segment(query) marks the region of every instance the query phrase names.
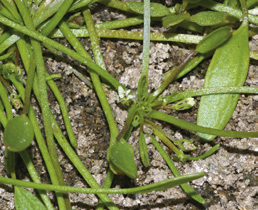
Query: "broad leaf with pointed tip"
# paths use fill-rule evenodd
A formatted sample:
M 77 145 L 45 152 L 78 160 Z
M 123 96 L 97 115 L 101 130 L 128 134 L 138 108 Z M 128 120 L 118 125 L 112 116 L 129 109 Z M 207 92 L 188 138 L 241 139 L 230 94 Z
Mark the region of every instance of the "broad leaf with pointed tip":
M 134 159 L 134 151 L 132 146 L 124 140 L 122 138 L 120 141 L 111 146 L 108 152 L 107 158 L 109 162 L 110 166 L 110 169 L 115 173 L 113 174 L 122 175 L 126 175 L 131 178 L 133 179 L 137 178 L 137 168 Z
M 24 189 L 19 187 L 15 187 L 15 196 L 14 194 L 15 204 L 16 210 L 47 210 L 47 209 L 39 199 L 34 195 L 30 192 Z

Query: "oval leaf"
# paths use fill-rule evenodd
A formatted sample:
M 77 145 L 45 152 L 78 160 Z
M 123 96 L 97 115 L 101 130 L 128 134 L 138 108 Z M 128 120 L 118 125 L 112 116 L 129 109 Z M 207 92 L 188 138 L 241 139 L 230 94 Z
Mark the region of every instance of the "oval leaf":
M 200 12 L 192 16 L 191 16 L 189 20 L 196 23 L 197 24 L 203 26 L 211 26 L 219 24 L 226 20 L 226 19 L 228 15 L 227 13 L 221 12 L 206 11 L 204 12 Z
M 19 116 L 14 118 L 9 121 L 8 122 L 5 128 L 4 133 L 4 143 L 7 149 L 14 152 L 18 152 L 23 150 L 27 148 L 31 143 L 34 137 L 34 133 L 32 125 L 30 121 L 26 115 L 21 115 Z
M 37 197 L 28 191 L 24 189 L 19 187 L 15 187 L 15 196 L 14 194 L 15 204 L 16 210 L 47 210 L 47 209 Z
M 165 28 L 169 28 L 168 27 L 176 25 L 182 22 L 190 17 L 190 14 L 188 13 L 182 13 L 178 14 L 172 14 L 165 16 L 167 17 L 162 18 L 162 23 Z
M 110 169 L 116 174 L 120 175 L 124 175 L 124 174 L 133 179 L 137 178 L 137 168 L 134 159 L 134 151 L 132 146 L 124 140 L 122 138 L 121 140 L 110 147 L 107 158 L 110 164 Z
M 199 42 L 199 44 L 197 45 L 195 50 L 199 53 L 203 53 L 202 54 L 210 51 L 216 48 L 226 41 L 230 35 L 232 31 L 230 27 L 225 26 L 225 27 L 218 28 L 218 29 L 212 32 Z
M 169 9 L 161 4 L 157 3 L 150 3 L 151 9 L 151 17 L 162 17 L 168 15 L 170 13 Z M 140 14 L 144 14 L 144 3 L 142 2 L 135 2 L 131 1 L 127 3 L 130 9 L 136 13 Z

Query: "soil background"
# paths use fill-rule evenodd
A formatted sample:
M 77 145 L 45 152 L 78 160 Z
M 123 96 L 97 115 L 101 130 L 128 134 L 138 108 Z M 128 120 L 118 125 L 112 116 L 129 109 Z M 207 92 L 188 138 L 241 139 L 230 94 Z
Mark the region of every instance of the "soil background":
M 173 188 L 165 191 L 145 194 L 129 195 L 110 195 L 113 201 L 122 209 L 163 209 L 174 209 L 178 210 L 189 209 L 214 209 L 250 210 L 255 209 L 256 179 L 255 173 L 256 171 L 257 139 L 253 138 L 247 138 L 239 139 L 218 137 L 210 143 L 202 143 L 195 134 L 171 125 L 157 122 L 163 128 L 175 139 L 180 139 L 184 138 L 193 140 L 197 150 L 189 154 L 193 156 L 201 155 L 216 144 L 221 144 L 220 150 L 206 159 L 186 163 L 174 162 L 181 174 L 187 174 L 204 171 L 208 175 L 192 182 L 191 186 L 206 199 L 206 205 L 200 205 L 192 200 L 178 187 Z M 45 60 L 49 73 L 60 73 L 63 77 L 56 82 L 67 104 L 74 132 L 78 140 L 77 154 L 99 183 L 103 185 L 108 165 L 106 158 L 107 151 L 109 144 L 109 133 L 104 114 L 94 92 L 73 73 L 73 68 L 83 73 L 86 69 L 77 62 L 65 57 L 65 61 L 54 58 L 49 52 L 44 50 Z M 107 70 L 135 94 L 141 69 L 141 63 L 142 43 L 137 41 L 101 39 L 101 47 Z M 137 164 L 139 177 L 135 180 L 120 176 L 116 176 L 112 187 L 121 188 L 126 188 L 144 185 L 174 177 L 172 173 L 162 158 L 147 138 L 147 143 L 150 160 L 150 168 L 145 168 L 140 161 L 138 147 L 138 130 L 134 130 L 128 142 L 135 148 L 135 159 Z M 188 54 L 193 46 L 184 44 L 152 42 L 150 52 L 150 84 L 149 91 L 151 92 L 161 84 L 163 74 L 175 66 L 181 63 Z M 253 131 L 258 129 L 257 116 L 257 96 L 249 95 L 241 95 L 231 120 L 226 127 L 227 130 L 246 131 Z M 164 96 L 176 91 L 183 91 L 202 87 L 209 60 L 209 58 L 190 73 L 170 85 Z M 61 150 L 58 150 L 59 159 L 67 185 L 79 187 L 87 187 L 86 183 L 77 172 Z M 81 194 L 69 194 L 73 208 L 78 210 L 95 209 L 99 200 L 93 195 Z M 127 115 L 127 111 L 118 106 L 116 93 L 104 86 L 119 129 L 123 126 Z M 49 178 L 35 141 L 28 150 L 42 181 L 48 184 Z M 14 204 L 13 187 L 5 185 L 0 185 L 0 209 L 5 210 L 15 209 Z M 115 10 L 102 6 L 94 9 L 99 12 L 94 13 L 95 22 L 101 22 L 119 19 L 126 17 Z M 197 116 L 197 110 L 200 98 L 195 98 L 196 106 L 189 110 L 180 112 L 163 110 L 167 113 L 187 121 L 195 123 Z M 245 86 L 257 86 L 257 62 L 251 59 L 248 77 Z M 49 91 L 49 99 L 52 112 L 60 124 L 62 129 L 64 129 L 61 112 L 53 94 Z M 30 180 L 21 159 L 17 156 L 17 175 L 19 179 Z M 0 176 L 6 176 L 4 165 L 4 144 L 0 141 L 1 150 L 0 159 Z M 250 49 L 257 50 L 258 36 L 250 37 Z M 87 50 L 91 52 L 89 38 L 81 38 L 80 40 Z M 34 110 L 38 115 L 40 124 L 41 119 L 36 101 L 33 98 Z M 173 154 L 168 148 L 163 147 L 172 158 Z M 151 31 L 159 31 L 159 27 L 153 27 Z M 60 40 L 64 45 L 69 46 L 64 40 Z M 49 192 L 50 197 L 55 201 L 53 194 Z M 141 27 L 134 27 L 134 30 L 141 30 Z M 2 140 L 2 129 L 0 135 Z

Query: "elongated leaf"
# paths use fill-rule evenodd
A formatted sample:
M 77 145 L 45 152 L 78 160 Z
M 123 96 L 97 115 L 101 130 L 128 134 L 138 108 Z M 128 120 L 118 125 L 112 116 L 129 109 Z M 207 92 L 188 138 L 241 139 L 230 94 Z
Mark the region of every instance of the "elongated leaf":
M 140 131 L 139 142 L 139 147 L 140 155 L 142 162 L 145 167 L 148 167 L 149 165 L 149 158 L 147 148 L 146 142 L 144 136 L 145 135 L 141 132 Z
M 151 9 L 151 17 L 162 17 L 168 15 L 170 13 L 168 8 L 162 5 L 163 4 L 154 3 L 150 3 Z M 131 1 L 127 3 L 130 9 L 135 12 L 139 14 L 144 14 L 144 3 L 142 2 L 137 2 Z
M 208 35 L 202 40 L 200 41 L 198 45 L 197 45 L 195 50 L 200 53 L 206 53 L 214 49 L 215 49 L 224 42 L 225 42 L 230 35 L 231 33 L 231 28 L 227 26 L 223 27 L 222 27 L 214 31 Z
M 28 191 L 24 189 L 19 187 L 15 187 L 15 196 L 14 194 L 16 210 L 47 210 L 46 208 L 38 198 L 34 195 Z
M 248 33 L 248 22 L 244 21 L 240 27 L 235 31 L 226 43 L 221 46 L 216 50 L 208 69 L 206 75 L 204 85 L 205 88 L 225 87 L 234 86 L 242 86 L 244 83 L 247 75 L 249 64 L 249 56 Z M 223 129 L 226 125 L 231 117 L 236 106 L 240 94 L 226 94 L 222 95 L 218 94 L 213 96 L 203 96 L 202 95 L 198 112 L 197 124 L 201 126 L 219 129 Z M 210 141 L 215 138 L 215 135 L 210 135 L 198 133 L 200 137 L 208 141 Z

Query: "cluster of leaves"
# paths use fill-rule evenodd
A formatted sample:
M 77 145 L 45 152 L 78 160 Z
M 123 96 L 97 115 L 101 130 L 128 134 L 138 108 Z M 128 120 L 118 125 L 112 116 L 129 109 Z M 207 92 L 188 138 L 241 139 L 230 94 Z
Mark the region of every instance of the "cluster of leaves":
M 170 158 L 155 137 L 156 136 L 175 153 L 175 158 L 180 161 L 192 161 L 204 158 L 215 152 L 220 146 L 216 145 L 204 154 L 198 157 L 192 157 L 184 153 L 190 150 L 183 145 L 190 143 L 192 150 L 196 149 L 192 141 L 187 139 L 177 140 L 173 139 L 161 128 L 155 124 L 155 120 L 160 120 L 191 131 L 195 131 L 205 141 L 212 141 L 216 136 L 243 137 L 258 137 L 258 132 L 239 132 L 222 130 L 230 119 L 235 108 L 240 93 L 257 94 L 257 88 L 251 87 L 242 87 L 247 75 L 249 64 L 249 56 L 248 37 L 254 33 L 255 29 L 249 29 L 249 22 L 258 24 L 257 16 L 248 13 L 248 9 L 255 7 L 256 1 L 233 0 L 229 1 L 225 0 L 223 4 L 210 0 L 183 0 L 181 4 L 177 4 L 170 8 L 158 3 L 152 3 L 148 0 L 141 2 L 129 1 L 125 3 L 118 0 L 73 0 L 39 1 L 1 0 L 0 21 L 2 29 L 0 39 L 1 66 L 0 75 L 0 121 L 4 128 L 5 160 L 6 171 L 12 178 L 0 177 L 0 183 L 11 184 L 15 186 L 15 202 L 17 209 L 21 209 L 25 206 L 29 209 L 55 209 L 44 190 L 52 190 L 56 192 L 57 201 L 59 209 L 71 209 L 71 205 L 66 193 L 72 192 L 97 194 L 100 199 L 99 209 L 106 207 L 110 209 L 118 209 L 107 194 L 122 193 L 144 193 L 166 189 L 178 185 L 193 199 L 200 203 L 205 203 L 203 197 L 195 192 L 187 182 L 205 176 L 204 172 L 182 176 Z M 101 188 L 71 147 L 78 147 L 68 115 L 64 100 L 53 79 L 60 77 L 60 75 L 48 75 L 45 66 L 41 46 L 48 48 L 56 56 L 60 56 L 60 52 L 65 53 L 88 67 L 91 80 L 86 82 L 89 86 L 94 88 L 105 114 L 110 131 L 110 145 L 107 155 L 109 163 L 109 169 L 104 186 Z M 138 83 L 137 96 L 132 96 L 128 90 L 106 71 L 99 44 L 99 37 L 143 40 L 142 67 L 141 76 Z M 141 160 L 145 167 L 149 166 L 149 160 L 145 136 L 151 138 L 153 144 L 167 163 L 175 177 L 161 182 L 131 189 L 110 189 L 114 174 L 126 175 L 134 180 L 137 176 L 137 168 L 134 159 L 134 149 L 127 141 L 132 131 L 139 128 L 139 148 Z M 197 44 L 196 48 L 192 51 L 182 64 L 167 72 L 161 85 L 153 93 L 148 93 L 149 57 L 150 41 L 171 41 Z M 213 57 L 206 74 L 204 88 L 179 93 L 175 92 L 167 96 L 160 96 L 170 83 L 186 74 L 211 55 Z M 58 143 L 75 167 L 91 188 L 79 188 L 66 186 L 58 160 L 54 138 Z M 127 19 L 94 24 L 90 10 L 91 4 L 98 2 L 128 13 L 134 16 Z M 119 132 L 105 93 L 102 86 L 105 82 L 118 92 L 119 101 L 129 112 L 123 129 Z M 42 184 L 26 150 L 33 140 L 34 136 L 46 165 L 52 185 Z M 197 124 L 186 122 L 164 113 L 159 109 L 170 108 L 180 111 L 189 109 L 195 105 L 193 97 L 202 96 L 198 113 Z M 53 116 L 48 104 L 47 85 L 52 90 L 60 106 L 70 143 L 66 139 Z M 33 182 L 17 181 L 15 171 L 15 156 L 18 152 L 27 168 Z M 183 28 L 198 34 L 209 34 L 206 36 L 170 33 L 150 33 L 151 23 L 157 21 L 164 27 L 176 32 L 177 28 Z M 45 134 L 46 144 L 40 129 L 34 112 L 30 103 L 31 99 L 32 90 L 41 109 Z M 95 62 L 77 39 L 83 37 L 90 37 L 91 45 Z M 143 32 L 138 32 L 117 29 L 144 23 Z M 37 188 L 43 203 L 30 193 L 19 187 Z M 60 37 L 65 38 L 75 50 L 70 49 L 51 39 Z M 206 8 L 211 10 L 192 14 L 194 8 Z M 152 127 L 152 133 L 145 133 L 144 126 Z M 20 56 L 25 73 L 17 65 Z M 12 105 L 20 115 L 13 118 Z M 257 59 L 257 52 L 251 52 L 252 58 Z M 27 80 L 23 79 L 22 74 L 27 73 Z M 170 104 L 179 101 L 171 106 Z

